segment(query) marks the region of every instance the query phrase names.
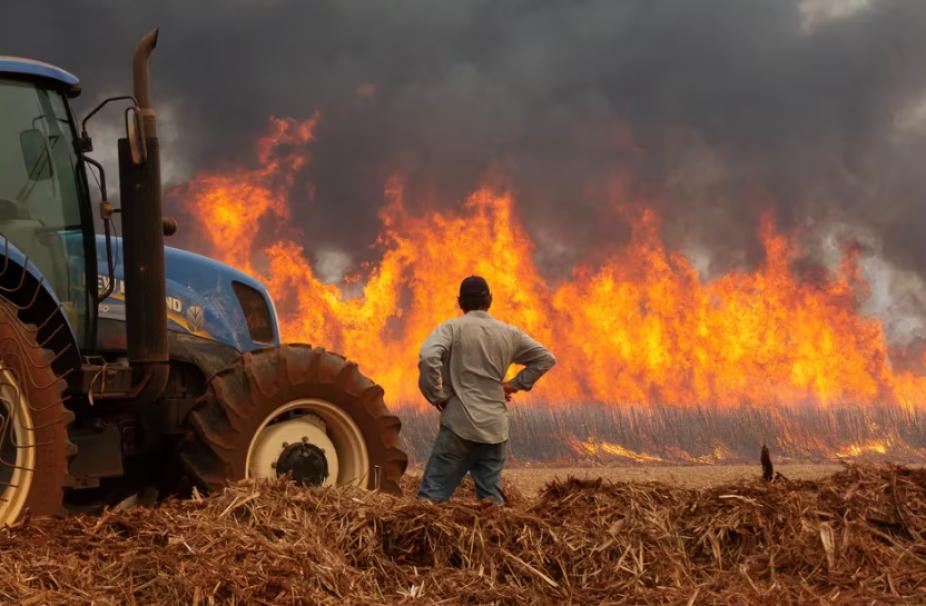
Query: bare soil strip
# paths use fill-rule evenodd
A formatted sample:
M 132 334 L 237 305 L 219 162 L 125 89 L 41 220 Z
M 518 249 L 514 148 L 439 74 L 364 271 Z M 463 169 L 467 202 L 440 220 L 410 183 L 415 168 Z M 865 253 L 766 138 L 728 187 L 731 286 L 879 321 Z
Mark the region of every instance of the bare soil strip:
M 703 488 L 736 481 L 757 479 L 761 474 L 759 465 L 702 465 L 698 466 L 625 466 L 603 467 L 518 467 L 506 469 L 504 473 L 506 479 L 514 485 L 526 496 L 535 496 L 549 482 L 573 477 L 590 480 L 599 478 L 615 482 L 643 482 L 656 481 L 678 486 L 693 488 Z M 793 480 L 818 480 L 841 470 L 843 466 L 835 464 L 788 464 L 774 467 L 784 476 Z

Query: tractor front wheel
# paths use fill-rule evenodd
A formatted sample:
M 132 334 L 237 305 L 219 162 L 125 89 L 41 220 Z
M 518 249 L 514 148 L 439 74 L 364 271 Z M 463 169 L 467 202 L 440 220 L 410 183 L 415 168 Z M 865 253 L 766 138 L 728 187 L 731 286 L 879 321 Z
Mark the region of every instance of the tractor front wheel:
M 355 364 L 322 349 L 301 345 L 284 345 L 247 353 L 210 380 L 206 393 L 189 416 L 189 435 L 181 445 L 181 462 L 197 484 L 211 490 L 219 488 L 228 481 L 246 478 L 274 478 L 286 475 L 304 485 L 348 485 L 399 493 L 399 480 L 407 464 L 407 457 L 397 446 L 401 422 L 387 411 L 383 398 L 383 390 L 361 374 Z

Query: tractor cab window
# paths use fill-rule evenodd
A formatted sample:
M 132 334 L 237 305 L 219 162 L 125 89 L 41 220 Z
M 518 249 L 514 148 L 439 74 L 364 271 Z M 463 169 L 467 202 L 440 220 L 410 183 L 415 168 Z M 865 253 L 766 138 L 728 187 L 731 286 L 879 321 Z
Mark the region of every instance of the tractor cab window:
M 37 268 L 58 297 L 80 342 L 84 342 L 87 325 L 88 299 L 84 245 L 80 211 L 81 175 L 67 105 L 60 93 L 25 82 L 0 79 L 0 234 L 28 256 L 30 265 Z

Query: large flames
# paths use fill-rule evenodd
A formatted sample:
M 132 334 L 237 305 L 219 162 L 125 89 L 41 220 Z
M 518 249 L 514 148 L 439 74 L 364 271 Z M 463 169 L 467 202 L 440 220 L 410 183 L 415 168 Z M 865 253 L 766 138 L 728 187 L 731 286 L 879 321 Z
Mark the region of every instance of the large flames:
M 851 252 L 829 277 L 812 281 L 799 279 L 790 269 L 798 244 L 777 229 L 769 216 L 758 226 L 766 253 L 763 265 L 750 273 L 731 273 L 709 282 L 702 279 L 688 258 L 666 246 L 659 236 L 659 217 L 651 211 L 620 210 L 633 226 L 630 244 L 610 251 L 603 262 L 575 267 L 571 279 L 555 285 L 547 281 L 533 261 L 534 245 L 519 222 L 513 196 L 488 189 L 477 189 L 457 211 L 414 215 L 406 211 L 401 179 L 386 184 L 379 263 L 360 274 L 348 276 L 342 285 L 322 282 L 303 248 L 289 226 L 290 204 L 311 204 L 310 199 L 289 199 L 296 173 L 306 162 L 316 117 L 306 121 L 273 119 L 270 134 L 258 143 L 256 168 L 223 174 L 202 174 L 177 191 L 206 239 L 201 251 L 249 272 L 267 284 L 280 314 L 284 339 L 323 345 L 358 361 L 364 371 L 383 385 L 392 403 L 421 403 L 416 387 L 418 346 L 438 323 L 456 314 L 455 290 L 461 278 L 473 273 L 486 276 L 495 294 L 494 315 L 523 327 L 556 353 L 560 363 L 531 396 L 554 404 L 587 401 L 642 405 L 741 407 L 894 405 L 911 411 L 926 406 L 926 374 L 894 371 L 881 322 L 857 312 L 867 288 Z M 605 449 L 601 442 L 590 441 L 583 448 Z M 345 296 L 344 283 L 360 294 Z

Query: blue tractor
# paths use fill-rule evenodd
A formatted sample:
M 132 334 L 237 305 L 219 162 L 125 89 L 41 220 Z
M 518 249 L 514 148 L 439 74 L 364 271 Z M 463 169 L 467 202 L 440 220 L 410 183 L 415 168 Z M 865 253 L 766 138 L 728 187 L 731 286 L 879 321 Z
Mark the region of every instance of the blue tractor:
M 382 389 L 359 372 L 356 364 L 318 347 L 281 343 L 275 311 L 266 289 L 251 277 L 205 257 L 164 246 L 164 238 L 176 229 L 175 223 L 162 217 L 158 137 L 149 91 L 148 60 L 158 38 L 156 29 L 143 38 L 133 56 L 134 95 L 109 99 L 88 114 L 78 131 L 68 100 L 79 93 L 78 79 L 60 68 L 28 59 L 0 57 L 0 442 L 0 524 L 14 522 L 28 510 L 33 515 L 56 514 L 68 508 L 91 508 L 135 495 L 178 494 L 197 486 L 211 491 L 234 479 L 288 476 L 306 485 L 350 485 L 397 492 L 408 458 L 397 448 L 400 422 L 386 410 Z M 86 121 L 106 103 L 124 103 L 126 136 L 118 141 L 120 209 L 107 202 L 104 168 L 87 155 L 92 149 Z M 88 176 L 99 182 L 102 201 L 93 209 Z M 113 237 L 112 222 L 118 213 L 122 237 Z M 95 216 L 104 228 L 96 234 Z

